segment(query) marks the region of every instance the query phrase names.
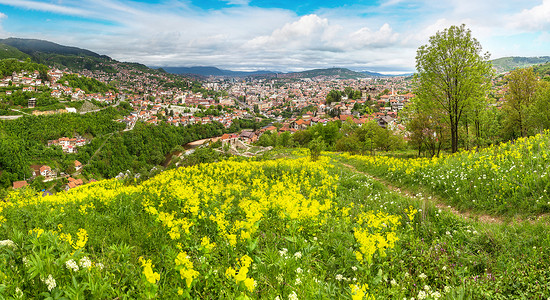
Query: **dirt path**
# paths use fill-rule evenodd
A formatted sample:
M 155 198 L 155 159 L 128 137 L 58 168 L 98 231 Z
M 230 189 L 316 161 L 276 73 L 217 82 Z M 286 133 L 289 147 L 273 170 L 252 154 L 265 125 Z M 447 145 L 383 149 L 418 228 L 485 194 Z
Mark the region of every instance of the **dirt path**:
M 437 208 L 448 211 L 464 219 L 472 220 L 476 220 L 484 223 L 501 224 L 507 222 L 500 218 L 488 215 L 482 214 L 476 214 L 468 212 L 461 212 L 450 206 L 443 204 L 443 201 L 441 199 L 431 196 L 433 197 L 425 198 L 425 200 L 434 204 Z M 401 188 L 396 187 L 386 180 L 372 176 L 373 175 L 363 172 L 359 171 L 353 166 L 345 163 L 339 162 L 344 166 L 348 168 L 354 172 L 370 177 L 386 186 L 390 190 L 403 196 L 418 201 L 415 193 L 407 189 Z M 514 219 L 515 223 L 516 222 L 521 220 Z

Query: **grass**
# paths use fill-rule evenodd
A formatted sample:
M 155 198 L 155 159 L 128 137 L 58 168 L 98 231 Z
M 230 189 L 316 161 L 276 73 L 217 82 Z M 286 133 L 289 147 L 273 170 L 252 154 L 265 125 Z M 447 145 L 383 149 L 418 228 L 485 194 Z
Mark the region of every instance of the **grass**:
M 529 138 L 524 138 L 479 150 L 466 151 L 446 156 L 432 158 L 406 159 L 387 156 L 355 156 L 343 155 L 341 158 L 361 170 L 386 179 L 395 184 L 413 188 L 421 188 L 433 193 L 446 200 L 448 204 L 462 210 L 468 210 L 500 216 L 512 217 L 517 216 L 522 218 L 542 215 L 550 212 L 550 172 L 550 134 L 546 132 Z
M 447 210 L 439 208 L 422 196 L 412 198 L 393 192 L 372 177 L 352 170 L 326 154 L 318 162 L 309 162 L 306 151 L 277 151 L 274 156 L 288 156 L 279 160 L 240 159 L 167 171 L 139 184 L 130 181 L 104 180 L 46 198 L 36 197 L 30 189 L 12 194 L 0 206 L 0 296 L 4 298 L 104 298 L 277 299 L 411 299 L 539 299 L 548 296 L 550 289 L 550 236 L 545 222 L 525 222 L 514 224 L 490 224 L 464 219 Z

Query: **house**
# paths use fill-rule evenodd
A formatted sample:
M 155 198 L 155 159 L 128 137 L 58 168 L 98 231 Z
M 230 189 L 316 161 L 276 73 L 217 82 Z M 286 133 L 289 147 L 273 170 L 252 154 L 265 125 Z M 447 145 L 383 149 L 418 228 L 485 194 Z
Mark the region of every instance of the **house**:
M 24 187 L 28 185 L 27 181 L 23 180 L 24 181 L 17 181 L 13 182 L 13 189 L 18 189 Z
M 389 116 L 385 116 L 378 119 L 378 125 L 383 128 L 386 128 L 391 122 L 395 119 Z
M 40 170 L 40 175 L 45 176 L 43 177 L 47 177 L 53 174 L 52 170 L 51 169 L 49 166 L 43 165 L 44 166 L 40 167 L 39 172 Z
M 39 165 L 31 165 L 30 167 L 32 170 L 32 177 L 36 177 L 41 175 L 40 172 L 40 168 L 43 166 Z
M 77 171 L 81 170 L 83 166 L 82 167 L 82 163 L 81 163 L 77 160 L 74 161 L 75 170 Z
M 257 139 L 257 135 L 252 131 L 243 131 L 240 136 L 241 139 L 249 143 L 255 142 Z
M 69 181 L 67 185 L 66 184 L 64 189 L 67 191 L 71 189 L 79 186 L 83 184 L 83 183 L 82 179 L 75 179 L 71 177 L 69 177 L 68 180 Z

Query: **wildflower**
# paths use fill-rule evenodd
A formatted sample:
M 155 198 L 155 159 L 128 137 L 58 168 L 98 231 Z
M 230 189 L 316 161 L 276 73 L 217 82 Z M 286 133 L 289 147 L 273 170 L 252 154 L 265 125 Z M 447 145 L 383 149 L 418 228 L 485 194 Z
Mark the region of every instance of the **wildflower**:
M 25 267 L 29 267 L 29 261 L 27 257 L 23 257 L 22 260 L 23 264 L 24 262 Z
M 343 278 L 343 275 L 339 274 L 337 274 L 335 278 L 337 278 L 335 279 L 339 281 L 343 280 L 344 276 Z
M 437 300 L 437 299 L 441 298 L 441 295 L 439 291 L 435 291 L 431 293 L 430 292 L 430 296 L 435 299 Z
M 390 282 L 390 283 L 392 286 L 396 286 L 397 284 L 396 280 L 394 279 L 393 278 Z
M 17 298 L 21 298 L 23 297 L 23 293 L 21 289 L 18 286 L 15 290 L 15 294 Z
M 420 300 L 424 299 L 428 296 L 426 292 L 424 290 L 420 290 L 417 296 Z
M 445 266 L 443 266 L 442 269 L 444 271 L 448 268 Z
M 183 291 L 181 288 L 177 290 L 179 291 L 178 292 L 177 291 L 178 295 L 183 295 Z
M 286 248 L 282 248 L 282 250 L 279 250 L 280 257 L 281 256 L 286 256 L 286 255 L 288 251 Z
M 76 272 L 80 269 L 79 268 L 76 262 L 72 259 L 71 259 L 67 261 L 66 262 L 65 264 L 67 269 L 70 269 L 74 271 L 75 272 Z
M 301 252 L 296 252 L 294 255 L 295 258 L 300 259 L 302 256 Z
M 295 281 L 295 285 L 297 285 L 301 284 L 301 280 L 298 276 Z
M 103 270 L 104 269 L 104 265 L 101 263 L 97 263 L 96 266 L 99 270 Z
M 293 291 L 289 296 L 289 300 L 298 300 L 298 296 L 297 296 L 296 292 Z
M 424 279 L 428 277 L 423 273 L 420 273 L 422 274 L 418 275 L 419 278 Z
M 77 233 L 77 236 L 78 238 L 76 242 L 73 246 L 73 248 L 78 249 L 80 249 L 84 247 L 88 239 L 88 235 L 86 230 L 81 228 Z
M 144 257 L 139 257 L 139 261 L 141 262 L 143 269 L 143 274 L 145 275 L 146 279 L 149 283 L 153 283 L 153 284 L 160 279 L 160 274 L 156 272 L 153 271 L 152 267 L 153 267 L 152 263 L 150 259 L 146 260 L 142 258 Z
M 447 286 L 444 287 L 444 292 L 447 293 L 449 293 L 451 291 L 451 287 Z
M 15 243 L 11 240 L 7 239 L 9 240 L 4 240 L 0 241 L 0 246 L 4 246 L 13 248 L 17 248 L 16 247 Z
M 79 260 L 79 263 L 82 268 L 90 268 L 91 266 L 91 261 L 85 256 Z
M 303 271 L 299 266 L 296 270 L 296 273 L 301 274 Z
M 352 266 L 352 270 L 355 271 L 357 271 L 357 267 L 356 266 Z
M 47 286 L 49 291 L 53 290 L 56 286 L 56 282 L 52 275 L 50 273 L 47 278 L 44 280 L 43 281 Z
M 247 278 L 244 280 L 244 284 L 247 289 L 251 292 L 253 291 L 256 286 L 256 281 L 252 278 Z

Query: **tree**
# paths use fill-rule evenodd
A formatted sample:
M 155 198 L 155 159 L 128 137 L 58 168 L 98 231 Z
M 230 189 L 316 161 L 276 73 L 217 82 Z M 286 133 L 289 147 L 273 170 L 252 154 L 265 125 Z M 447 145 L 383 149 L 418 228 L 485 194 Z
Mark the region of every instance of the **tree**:
M 527 133 L 527 127 L 525 121 L 528 107 L 532 104 L 537 87 L 537 78 L 532 68 L 514 69 L 506 78 L 508 81 L 508 93 L 506 96 L 506 102 L 503 107 L 506 113 L 506 123 L 508 128 L 515 132 L 518 130 L 520 136 L 524 137 Z
M 489 86 L 491 71 L 491 66 L 488 61 L 489 53 L 481 54 L 482 48 L 479 42 L 471 36 L 471 31 L 463 25 L 459 26 L 452 26 L 430 37 L 429 44 L 421 46 L 417 51 L 416 66 L 418 73 L 415 77 L 415 92 L 419 101 L 425 103 L 427 107 L 442 111 L 450 128 L 451 136 L 451 150 L 454 154 L 458 149 L 459 133 L 458 128 L 459 122 L 464 113 L 468 110 L 473 102 L 484 97 Z
M 342 97 L 342 93 L 340 91 L 336 90 L 332 90 L 327 94 L 326 99 L 326 103 L 329 104 L 333 102 L 341 102 Z

